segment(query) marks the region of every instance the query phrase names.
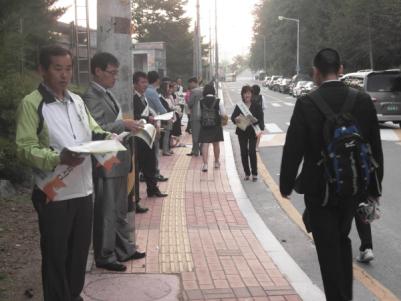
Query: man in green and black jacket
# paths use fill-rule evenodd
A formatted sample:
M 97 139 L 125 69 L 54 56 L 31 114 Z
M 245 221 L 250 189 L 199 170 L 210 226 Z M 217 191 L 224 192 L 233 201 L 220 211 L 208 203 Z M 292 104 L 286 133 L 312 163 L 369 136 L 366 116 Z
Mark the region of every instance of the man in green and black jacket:
M 37 89 L 23 99 L 19 107 L 17 115 L 17 131 L 16 136 L 17 152 L 19 159 L 27 165 L 33 168 L 35 179 L 35 185 L 32 195 L 32 200 L 39 217 L 39 226 L 41 238 L 43 295 L 46 301 L 59 301 L 84 300 L 80 296 L 84 284 L 86 263 L 91 237 L 92 215 L 92 169 L 90 156 L 85 156 L 69 151 L 67 147 L 76 146 L 89 141 L 110 138 L 111 134 L 102 130 L 89 113 L 80 97 L 66 89 L 72 78 L 72 55 L 68 50 L 56 45 L 46 47 L 41 50 L 39 70 L 44 80 Z M 50 188 L 42 184 L 49 179 L 55 184 Z

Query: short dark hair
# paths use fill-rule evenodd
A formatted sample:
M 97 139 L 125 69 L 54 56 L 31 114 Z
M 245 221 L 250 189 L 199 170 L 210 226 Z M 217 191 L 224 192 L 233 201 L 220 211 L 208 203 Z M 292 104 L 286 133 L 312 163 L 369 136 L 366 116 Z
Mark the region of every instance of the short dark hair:
M 319 51 L 314 58 L 313 63 L 314 67 L 319 70 L 321 74 L 325 76 L 326 75 L 333 73 L 338 73 L 339 70 L 341 66 L 340 56 L 338 52 L 335 50 L 330 48 L 326 48 Z
M 72 61 L 73 57 L 71 51 L 59 45 L 55 44 L 53 45 L 49 45 L 45 46 L 40 49 L 39 60 L 39 64 L 46 70 L 48 70 L 51 64 L 51 57 L 58 56 L 64 56 L 69 55 Z
M 197 84 L 198 83 L 198 79 L 195 77 L 193 77 L 189 79 L 188 82 L 189 83 L 196 83 Z
M 141 71 L 136 71 L 133 75 L 133 84 L 134 84 L 138 83 L 140 78 L 148 79 L 147 78 L 147 77 L 146 73 L 145 73 Z
M 241 97 L 244 102 L 244 95 L 247 91 L 248 92 L 252 93 L 252 89 L 250 85 L 246 85 L 242 87 L 241 92 Z
M 147 77 L 150 84 L 152 84 L 156 82 L 156 81 L 160 79 L 160 77 L 157 71 L 150 71 L 149 73 L 148 71 Z
M 252 86 L 252 94 L 255 95 L 255 96 L 260 94 L 261 89 L 259 85 L 256 84 Z
M 203 94 L 204 98 L 205 96 L 210 94 L 215 95 L 216 93 L 215 89 L 213 85 L 208 84 L 204 86 L 203 90 Z
M 92 58 L 90 63 L 91 71 L 92 74 L 95 75 L 95 68 L 99 68 L 104 71 L 107 67 L 108 65 L 112 65 L 118 67 L 119 67 L 119 62 L 117 58 L 112 54 L 107 52 L 99 52 L 101 53 L 96 53 Z

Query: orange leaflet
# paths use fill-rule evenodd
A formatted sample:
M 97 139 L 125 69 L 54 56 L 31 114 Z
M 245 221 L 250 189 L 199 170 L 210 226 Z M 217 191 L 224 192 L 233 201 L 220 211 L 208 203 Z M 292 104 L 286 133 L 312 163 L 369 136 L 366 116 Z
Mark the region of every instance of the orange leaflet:
M 56 194 L 57 194 L 55 190 L 66 186 L 64 182 L 58 176 L 53 179 L 53 180 L 46 184 L 47 185 L 43 188 L 43 192 L 47 195 L 47 202 L 51 201 L 55 198 Z

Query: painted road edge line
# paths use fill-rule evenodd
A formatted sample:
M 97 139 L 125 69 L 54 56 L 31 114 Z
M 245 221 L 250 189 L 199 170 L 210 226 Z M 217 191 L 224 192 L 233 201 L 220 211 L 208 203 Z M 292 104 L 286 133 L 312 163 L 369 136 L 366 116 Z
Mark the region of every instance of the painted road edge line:
M 301 215 L 298 211 L 293 205 L 290 200 L 282 197 L 277 184 L 270 174 L 267 168 L 261 159 L 260 154 L 257 154 L 258 158 L 258 167 L 261 177 L 272 192 L 273 195 L 281 207 L 292 220 L 296 224 L 313 240 L 312 235 L 306 231 Z M 372 276 L 359 266 L 353 262 L 353 266 L 354 278 L 356 279 L 372 293 L 376 297 L 381 301 L 401 301 L 388 289 Z
M 229 132 L 224 131 L 224 146 L 226 171 L 229 176 L 229 183 L 239 207 L 242 213 L 245 217 L 250 227 L 266 251 L 295 290 L 304 301 L 321 301 L 326 298 L 318 286 L 314 284 L 310 278 L 306 274 L 286 251 L 277 239 L 268 228 L 254 208 L 243 187 L 236 168 L 232 146 L 231 139 Z

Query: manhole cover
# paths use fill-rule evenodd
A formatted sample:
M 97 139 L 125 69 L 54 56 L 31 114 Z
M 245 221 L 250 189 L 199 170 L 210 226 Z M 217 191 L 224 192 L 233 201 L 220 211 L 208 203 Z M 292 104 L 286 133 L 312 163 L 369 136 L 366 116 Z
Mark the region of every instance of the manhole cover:
M 155 300 L 166 301 L 173 301 L 178 300 L 178 296 L 180 292 L 180 284 L 178 276 L 170 275 L 150 274 L 86 274 L 86 282 L 83 294 L 84 299 L 90 301 L 151 301 Z

